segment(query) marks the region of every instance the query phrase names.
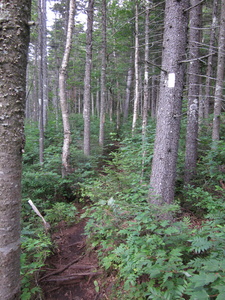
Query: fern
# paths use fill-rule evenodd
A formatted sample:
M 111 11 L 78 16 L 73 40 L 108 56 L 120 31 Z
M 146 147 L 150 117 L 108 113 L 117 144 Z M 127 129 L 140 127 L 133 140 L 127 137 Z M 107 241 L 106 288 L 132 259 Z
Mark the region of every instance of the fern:
M 188 241 L 192 243 L 192 245 L 190 249 L 192 251 L 193 251 L 198 254 L 202 252 L 204 252 L 210 249 L 212 246 L 213 245 L 211 241 L 210 241 L 205 237 L 196 236 L 191 240 Z

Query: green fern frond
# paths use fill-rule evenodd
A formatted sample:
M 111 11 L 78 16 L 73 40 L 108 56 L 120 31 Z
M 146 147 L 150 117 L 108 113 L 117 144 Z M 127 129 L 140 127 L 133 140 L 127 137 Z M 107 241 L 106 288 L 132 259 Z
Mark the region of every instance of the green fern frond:
M 213 246 L 212 242 L 207 239 L 207 237 L 204 237 L 196 236 L 191 240 L 188 241 L 192 243 L 192 245 L 190 249 L 192 251 L 193 251 L 198 254 L 202 252 L 204 252 L 208 250 Z

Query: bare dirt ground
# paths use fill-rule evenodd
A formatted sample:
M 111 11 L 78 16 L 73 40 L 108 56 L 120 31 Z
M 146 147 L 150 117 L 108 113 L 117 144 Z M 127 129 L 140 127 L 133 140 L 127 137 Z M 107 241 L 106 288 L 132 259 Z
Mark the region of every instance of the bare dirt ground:
M 100 286 L 103 281 L 108 281 L 104 278 L 103 271 L 98 267 L 97 254 L 93 251 L 88 251 L 86 244 L 86 239 L 84 234 L 85 220 L 81 220 L 79 223 L 69 227 L 65 227 L 65 224 L 61 223 L 58 227 L 56 232 L 51 236 L 56 246 L 55 254 L 48 258 L 46 262 L 45 271 L 39 280 L 39 282 L 44 294 L 45 300 L 92 300 L 109 299 L 104 290 Z

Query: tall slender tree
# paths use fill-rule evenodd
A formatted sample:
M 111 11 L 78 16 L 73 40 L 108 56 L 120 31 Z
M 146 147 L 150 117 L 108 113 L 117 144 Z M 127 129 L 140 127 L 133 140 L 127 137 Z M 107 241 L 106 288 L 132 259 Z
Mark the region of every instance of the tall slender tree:
M 28 49 L 29 37 L 29 25 L 31 5 L 31 0 L 2 0 L 0 4 L 0 83 L 0 107 L 1 111 L 0 124 L 0 266 L 0 274 L 1 278 L 0 283 L 0 299 L 9 300 L 20 300 L 20 218 L 21 196 L 21 186 L 22 154 L 24 143 L 24 120 L 25 106 L 26 84 L 26 70 Z
M 162 60 L 162 69 L 161 76 L 159 100 L 157 116 L 157 122 L 155 143 L 154 148 L 154 152 L 150 182 L 150 189 L 149 202 L 159 205 L 165 203 L 171 203 L 174 198 L 174 190 L 176 171 L 176 167 L 180 129 L 181 112 L 185 65 L 182 63 L 186 51 L 187 37 L 187 27 L 188 19 L 186 10 L 189 4 L 187 0 L 173 1 L 175 0 L 166 0 L 165 13 Z
M 203 111 L 203 115 L 205 119 L 209 119 L 209 111 L 211 95 L 211 86 L 213 71 L 213 57 L 215 54 L 215 45 L 216 35 L 218 23 L 218 0 L 213 0 L 212 19 L 212 21 L 210 33 L 210 41 L 208 53 L 209 54 L 207 64 L 206 78 L 205 89 L 205 98 L 203 106 L 204 110 Z
M 47 114 L 48 95 L 47 74 L 47 31 L 46 24 L 47 20 L 46 13 L 46 0 L 38 0 L 38 17 L 39 21 L 38 44 L 38 80 L 39 82 L 38 87 L 39 109 L 39 160 L 42 164 L 44 160 L 44 129 L 46 124 Z
M 225 50 L 224 52 L 225 46 L 225 0 L 222 0 L 221 3 L 220 27 L 218 45 L 218 60 L 217 67 L 216 86 L 215 91 L 214 112 L 213 121 L 212 140 L 214 141 L 218 141 L 220 137 L 220 118 L 221 112 L 222 100 L 224 81 L 225 56 Z
M 192 8 L 190 9 L 189 16 L 189 56 L 190 64 L 189 62 L 188 87 L 188 111 L 187 122 L 186 141 L 185 162 L 184 181 L 185 185 L 189 184 L 196 172 L 197 156 L 197 149 L 198 141 L 197 143 L 198 133 L 198 119 L 199 97 L 199 92 L 200 88 L 199 83 L 200 68 L 199 61 L 199 47 L 201 34 L 200 33 L 201 22 L 202 12 L 202 6 L 199 0 L 190 0 L 190 4 Z
M 149 28 L 150 20 L 149 22 L 150 10 L 150 6 L 152 5 L 152 1 L 150 0 L 146 0 L 145 3 L 146 3 L 145 8 L 146 9 L 145 14 L 145 54 L 144 73 L 144 100 L 143 107 L 142 126 L 142 134 L 144 139 L 146 135 L 146 130 L 148 114 L 149 90 L 149 35 L 150 31 Z
M 133 62 L 132 64 L 133 58 L 131 54 L 129 62 L 129 66 L 127 74 L 126 85 L 126 89 L 124 105 L 123 110 L 123 123 L 125 123 L 128 117 L 129 111 L 129 106 L 131 95 L 132 80 L 133 76 Z
M 136 0 L 135 5 L 135 46 L 134 65 L 134 70 L 135 76 L 134 74 L 135 79 L 134 98 L 133 116 L 132 127 L 132 132 L 134 132 L 136 126 L 138 114 L 139 98 L 139 35 L 139 23 L 138 25 L 139 19 L 138 4 L 138 0 Z
M 62 116 L 63 124 L 63 131 L 64 135 L 62 153 L 62 177 L 66 176 L 69 173 L 70 169 L 69 159 L 70 153 L 71 134 L 70 127 L 69 118 L 68 105 L 66 97 L 66 74 L 69 57 L 72 45 L 72 38 L 74 25 L 75 7 L 75 0 L 70 0 L 69 9 L 69 14 L 67 30 L 66 44 L 65 46 L 64 53 L 61 65 L 59 72 L 59 95 L 61 107 Z
M 86 58 L 85 69 L 84 90 L 84 106 L 83 110 L 84 124 L 84 154 L 88 156 L 90 155 L 90 117 L 91 107 L 90 109 L 91 101 L 91 77 L 92 55 L 92 42 L 93 22 L 94 4 L 94 0 L 89 0 L 88 4 L 87 13 L 87 20 L 86 41 Z
M 100 120 L 99 139 L 99 144 L 102 148 L 104 144 L 104 132 L 105 116 L 106 96 L 106 51 L 107 45 L 106 32 L 106 28 L 107 24 L 106 19 L 107 9 L 106 0 L 102 0 L 102 40 L 101 59 L 101 86 L 100 105 Z

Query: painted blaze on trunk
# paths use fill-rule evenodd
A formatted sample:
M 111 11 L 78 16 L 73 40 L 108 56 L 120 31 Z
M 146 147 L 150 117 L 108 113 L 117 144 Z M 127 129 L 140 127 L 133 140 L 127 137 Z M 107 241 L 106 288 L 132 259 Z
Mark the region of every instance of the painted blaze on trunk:
M 182 0 L 180 1 L 166 0 L 165 15 L 162 59 L 162 67 L 158 107 L 157 118 L 156 134 L 150 184 L 149 202 L 159 205 L 172 202 L 174 197 L 174 186 L 175 182 L 177 157 L 181 115 L 184 72 L 185 65 L 181 62 L 185 57 L 187 38 L 187 27 L 188 21 L 186 9 L 188 8 L 188 0 Z

